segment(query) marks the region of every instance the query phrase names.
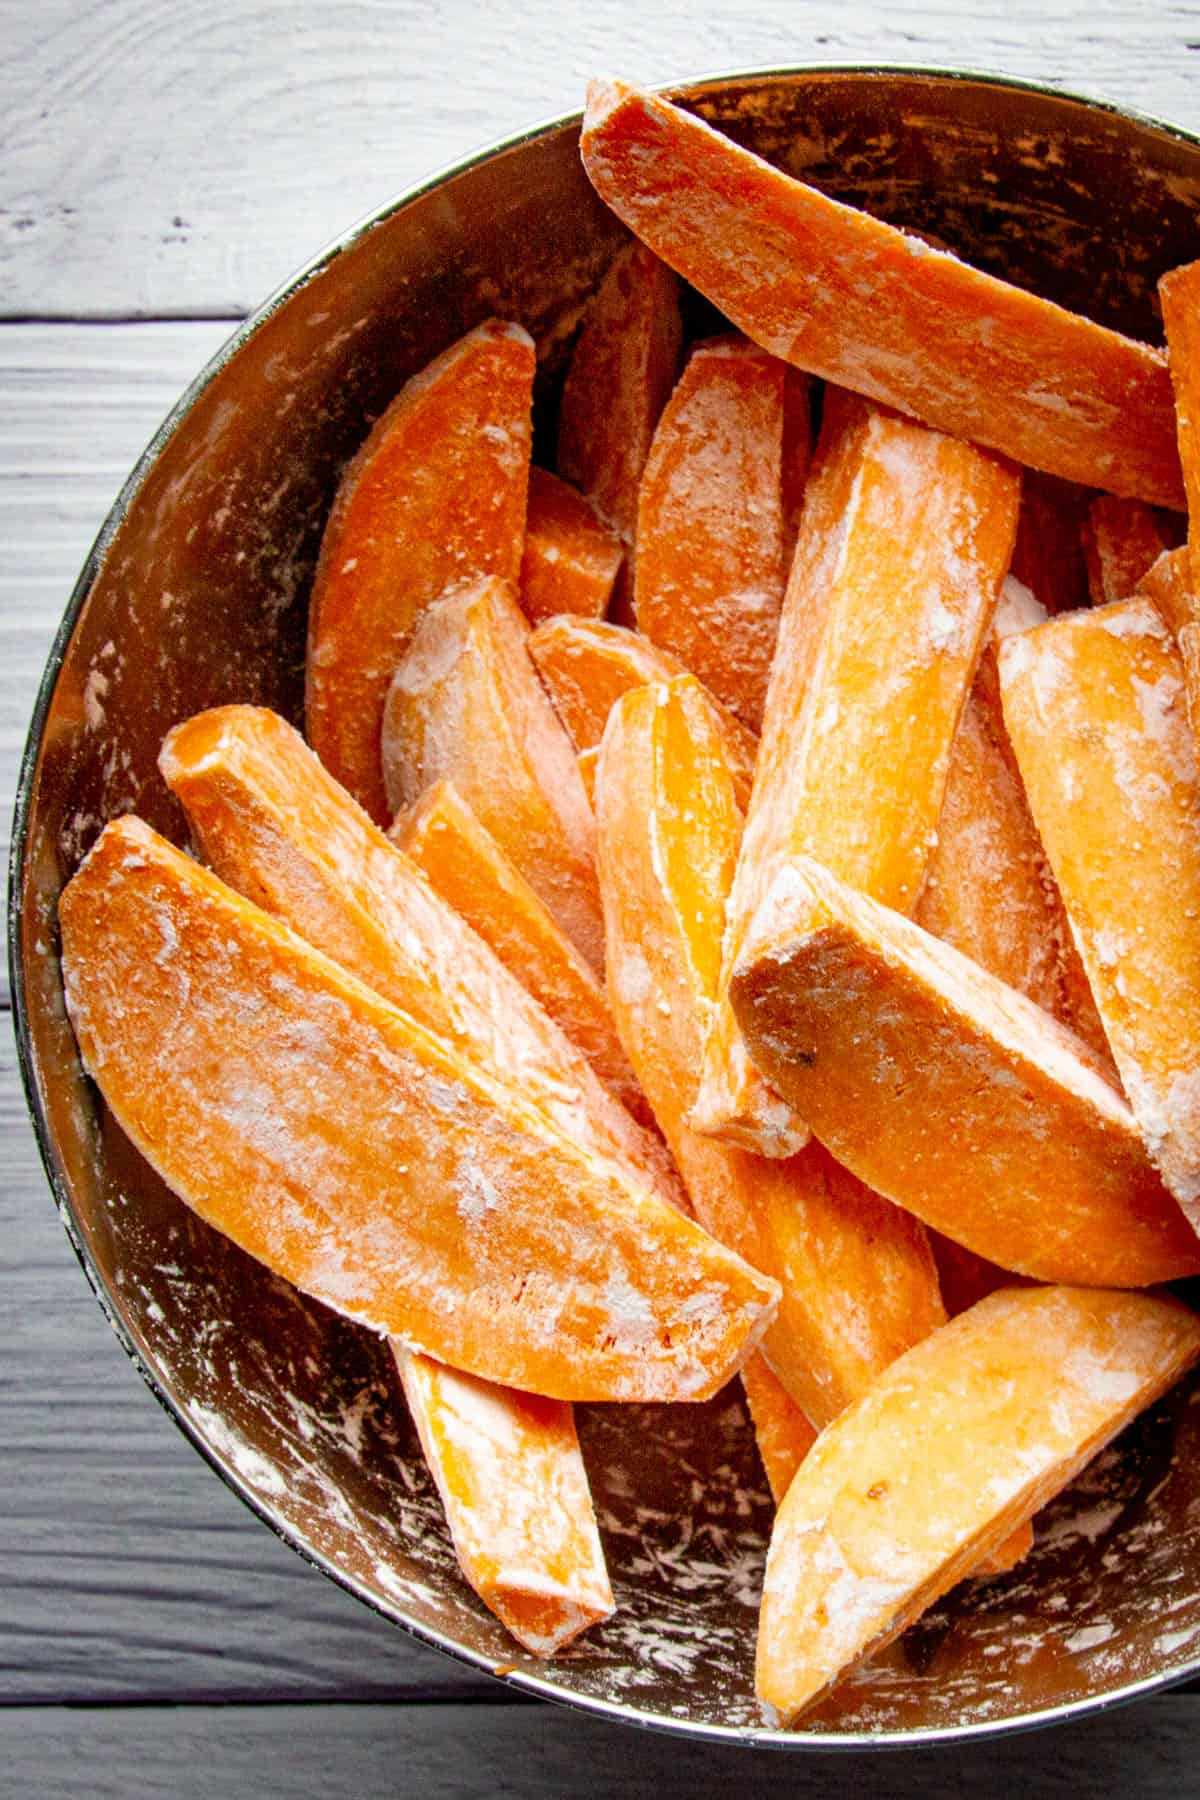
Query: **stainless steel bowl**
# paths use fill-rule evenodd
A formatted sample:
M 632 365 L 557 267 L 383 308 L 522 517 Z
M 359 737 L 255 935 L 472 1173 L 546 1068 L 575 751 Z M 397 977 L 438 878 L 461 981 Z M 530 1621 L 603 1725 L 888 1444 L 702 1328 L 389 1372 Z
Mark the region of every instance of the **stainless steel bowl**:
M 527 1690 L 626 1720 L 709 1737 L 821 1747 L 934 1740 L 1045 1722 L 1153 1689 L 1200 1670 L 1200 1388 L 1179 1390 L 1144 1418 L 1040 1519 L 1036 1551 L 1011 1577 L 958 1590 L 788 1736 L 764 1729 L 751 1690 L 757 1595 L 771 1512 L 736 1386 L 705 1407 L 581 1409 L 581 1427 L 619 1603 L 617 1618 L 549 1666 L 521 1653 L 458 1578 L 436 1500 L 381 1344 L 275 1279 L 187 1212 L 129 1147 L 83 1075 L 63 1008 L 55 929 L 57 895 L 105 818 L 131 808 L 180 841 L 183 820 L 155 771 L 167 728 L 204 705 L 246 699 L 300 715 L 306 597 L 320 530 L 343 463 L 402 380 L 488 313 L 520 318 L 538 339 L 540 428 L 582 306 L 623 234 L 582 176 L 575 116 L 545 125 L 453 168 L 369 218 L 300 274 L 240 330 L 185 396 L 135 469 L 79 579 L 45 674 L 23 763 L 12 865 L 10 948 L 19 1051 L 40 1147 L 66 1228 L 112 1325 L 155 1393 L 218 1472 L 275 1531 L 348 1590 L 419 1637 Z M 725 76 L 687 88 L 685 100 L 723 129 L 840 197 L 937 236 L 983 265 L 1136 335 L 1155 335 L 1155 278 L 1200 251 L 1200 141 L 1099 104 L 1009 81 L 917 70 L 818 69 Z

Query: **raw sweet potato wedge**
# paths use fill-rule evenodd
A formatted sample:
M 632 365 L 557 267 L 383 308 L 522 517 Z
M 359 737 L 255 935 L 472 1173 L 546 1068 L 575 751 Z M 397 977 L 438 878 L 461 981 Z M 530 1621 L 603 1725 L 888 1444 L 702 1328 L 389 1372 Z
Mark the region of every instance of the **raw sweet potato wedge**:
M 389 835 L 416 865 L 434 891 L 460 915 L 587 1060 L 594 1072 L 637 1117 L 648 1120 L 648 1109 L 619 1041 L 602 985 L 506 855 L 450 783 L 436 783 L 414 807 L 398 817 Z
M 573 750 L 526 652 L 528 627 L 508 588 L 491 580 L 442 599 L 426 611 L 389 687 L 384 712 L 382 748 L 385 785 L 393 813 L 413 804 L 439 778 L 451 781 L 583 956 L 600 970 L 603 933 L 594 865 L 594 821 Z
M 742 827 L 717 721 L 699 684 L 685 676 L 665 687 L 633 689 L 615 706 L 602 746 L 598 812 L 599 867 L 605 909 L 610 996 L 622 1040 L 676 1160 L 701 1224 L 782 1285 L 780 1309 L 761 1346 L 774 1372 L 814 1425 L 823 1425 L 861 1392 L 887 1363 L 945 1319 L 924 1230 L 900 1210 L 866 1191 L 816 1144 L 787 1161 L 767 1161 L 697 1135 L 688 1126 L 706 1023 L 718 989 L 723 908 Z
M 1017 518 L 1019 479 L 1013 470 L 985 452 L 832 391 L 826 394 L 828 445 L 814 472 L 791 576 L 753 793 L 726 926 L 726 967 L 733 967 L 747 924 L 778 871 L 796 854 L 811 855 L 856 887 L 898 910 L 910 911 L 919 898 L 937 828 L 957 726 L 1010 559 Z M 710 1036 L 694 1125 L 767 1155 L 777 1140 L 775 1112 L 761 1102 L 766 1084 L 749 1085 L 726 1008 Z M 830 499 L 844 500 L 831 518 Z
M 1200 261 L 1194 261 L 1170 271 L 1160 279 L 1158 290 L 1165 332 L 1174 397 L 1178 452 L 1182 470 L 1189 526 L 1193 587 L 1200 588 L 1200 568 L 1194 544 L 1200 531 Z
M 535 358 L 533 342 L 521 327 L 492 320 L 469 333 L 408 382 L 376 425 L 344 476 L 325 530 L 310 606 L 306 696 L 307 735 L 318 756 L 379 824 L 389 817 L 380 764 L 379 741 L 385 694 L 423 610 L 450 588 L 490 575 L 517 584 L 524 536 Z
M 912 923 L 853 890 L 810 858 L 796 858 L 776 881 L 753 925 L 731 985 L 734 1007 L 754 1058 L 837 1158 L 885 1196 L 989 1260 L 1041 1280 L 1104 1286 L 1142 1286 L 1200 1271 L 1200 1244 L 1146 1154 L 1134 1117 L 1120 1095 L 1096 1073 L 1089 1051 L 1039 1007 Z
M 696 346 L 658 422 L 639 490 L 635 606 L 638 630 L 656 645 L 671 652 L 750 728 L 759 730 L 785 583 L 781 471 L 785 365 L 739 336 L 727 336 Z
M 1081 1036 L 1097 1056 L 1108 1080 L 1118 1080 L 1099 1015 L 1033 818 L 1003 718 L 997 655 L 1000 640 L 1047 621 L 1045 609 L 1009 576 L 997 608 L 993 640 L 985 649 L 955 743 L 937 837 L 915 915 L 917 922 L 1038 1003 Z
M 523 1646 L 548 1658 L 591 1625 L 610 1616 L 615 1606 L 570 1406 L 490 1384 L 397 1346 L 396 1361 L 411 1414 L 444 1507 L 455 1551 L 466 1580 Z
M 812 382 L 807 373 L 788 365 L 784 379 L 781 489 L 785 567 L 790 567 L 800 523 L 813 450 L 812 405 Z
M 567 1141 L 541 1113 L 133 818 L 108 825 L 60 900 L 65 993 L 81 1054 L 119 1124 L 167 1183 L 205 1219 L 283 1277 L 349 1317 L 484 1379 L 561 1399 L 699 1398 L 718 1390 L 751 1351 L 774 1313 L 778 1290 L 615 1164 Z
M 816 1439 L 817 1434 L 802 1411 L 791 1398 L 760 1353 L 754 1353 L 743 1366 L 741 1376 L 754 1433 L 772 1497 L 777 1507 L 781 1503 L 796 1470 Z
M 953 256 L 795 180 L 657 95 L 607 80 L 589 88 L 581 146 L 586 171 L 601 197 L 643 241 L 711 300 L 739 329 L 777 357 L 912 415 L 947 433 L 989 446 L 1026 465 L 1166 506 L 1180 506 L 1182 491 L 1168 373 L 1163 354 L 960 262 Z
M 1200 1321 L 1179 1302 L 1164 1297 L 1060 1287 L 998 1291 L 902 1357 L 808 1452 L 777 1515 L 765 1575 L 756 1676 L 759 1698 L 781 1724 L 790 1724 L 851 1666 L 890 1641 L 1000 1543 L 1014 1522 L 1048 1502 L 1135 1416 L 1165 1392 L 1200 1356 Z
M 644 244 L 634 242 L 619 252 L 588 309 L 562 392 L 556 464 L 561 475 L 590 499 L 603 518 L 631 548 L 636 535 L 638 488 L 655 427 L 676 379 L 683 341 L 677 278 Z
M 197 842 L 214 870 L 245 898 L 267 910 L 464 1056 L 521 1087 L 564 1135 L 607 1157 L 628 1162 L 675 1204 L 680 1194 L 656 1139 L 634 1122 L 577 1045 L 555 1022 L 446 895 L 375 827 L 284 720 L 266 709 L 230 705 L 200 714 L 169 734 L 159 761 L 164 778 L 183 804 Z
M 1141 502 L 1104 493 L 1092 501 L 1083 533 L 1091 605 L 1100 606 L 1128 598 L 1160 555 L 1178 546 L 1181 536 L 1173 518 Z
M 1155 1165 L 1194 1225 L 1200 1230 L 1200 769 L 1188 720 L 1182 661 L 1165 622 L 1149 599 L 1137 597 L 1099 609 L 1065 616 L 1003 645 L 1000 662 L 1005 716 L 1032 810 L 1057 880 L 1126 1094 Z
M 1200 745 L 1200 603 L 1193 583 L 1188 545 L 1184 545 L 1161 555 L 1141 579 L 1137 591 L 1152 601 L 1172 631 L 1181 657 L 1185 678 L 1188 714 L 1193 736 Z
M 528 506 L 520 580 L 520 598 L 523 611 L 532 624 L 560 614 L 601 618 L 607 609 L 624 554 L 621 540 L 601 519 L 591 503 L 567 483 L 539 467 L 530 468 Z
M 564 726 L 581 752 L 599 745 L 612 706 L 630 687 L 666 682 L 688 672 L 681 660 L 634 631 L 611 623 L 562 618 L 544 622 L 530 634 L 529 651 Z M 726 751 L 742 808 L 748 803 L 757 751 L 757 737 L 713 696 L 724 731 Z

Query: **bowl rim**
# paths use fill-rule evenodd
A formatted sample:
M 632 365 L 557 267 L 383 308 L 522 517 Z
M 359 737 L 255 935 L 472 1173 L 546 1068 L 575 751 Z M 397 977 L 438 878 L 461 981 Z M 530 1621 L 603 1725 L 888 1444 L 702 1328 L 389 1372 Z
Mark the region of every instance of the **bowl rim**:
M 616 1723 L 716 1744 L 787 1751 L 859 1752 L 865 1749 L 899 1750 L 993 1739 L 1081 1719 L 1169 1689 L 1200 1674 L 1200 1649 L 1184 1667 L 1144 1677 L 1116 1690 L 999 1720 L 897 1731 L 843 1733 L 713 1724 L 629 1708 L 617 1701 L 569 1689 L 542 1675 L 501 1664 L 389 1606 L 307 1544 L 272 1512 L 235 1469 L 210 1446 L 144 1360 L 76 1224 L 70 1188 L 43 1102 L 30 1024 L 23 957 L 25 869 L 29 844 L 32 793 L 49 710 L 69 644 L 113 539 L 167 443 L 221 371 L 282 307 L 369 233 L 445 183 L 516 149 L 582 124 L 582 108 L 542 119 L 475 148 L 400 191 L 331 239 L 244 317 L 186 387 L 152 435 L 107 512 L 73 586 L 43 668 L 19 765 L 8 866 L 8 965 L 13 1028 L 22 1085 L 40 1156 L 67 1237 L 110 1326 L 150 1391 L 191 1445 L 252 1513 L 307 1564 L 410 1637 L 524 1695 L 546 1700 Z M 924 63 L 819 61 L 757 65 L 649 85 L 654 92 L 690 103 L 731 84 L 815 76 L 900 76 L 1006 89 L 1056 99 L 1114 117 L 1200 149 L 1200 134 L 1099 94 L 1001 72 Z

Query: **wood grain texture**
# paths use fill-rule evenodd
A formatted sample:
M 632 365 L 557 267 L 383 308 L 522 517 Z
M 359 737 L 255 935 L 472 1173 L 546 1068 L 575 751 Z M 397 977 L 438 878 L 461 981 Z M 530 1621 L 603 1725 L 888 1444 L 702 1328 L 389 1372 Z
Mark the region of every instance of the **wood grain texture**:
M 127 1800 L 207 1800 L 210 1795 L 286 1796 L 288 1800 L 351 1800 L 400 1792 L 427 1800 L 556 1800 L 564 1794 L 586 1794 L 589 1800 L 653 1800 L 682 1794 L 690 1800 L 725 1800 L 732 1793 L 852 1800 L 955 1800 L 1031 1791 L 1041 1800 L 1068 1800 L 1102 1791 L 1147 1800 L 1172 1800 L 1195 1789 L 1181 1773 L 1193 1767 L 1196 1701 L 1168 1696 L 1033 1736 L 885 1753 L 760 1751 L 682 1741 L 548 1708 L 436 1705 L 154 1709 L 133 1712 L 14 1709 L 0 1716 L 0 1753 L 13 1795 L 37 1794 L 41 1800 Z
M 134 461 L 186 385 L 229 334 L 228 324 L 198 323 L 121 327 L 6 326 L 0 332 L 0 537 L 7 549 L 0 563 L 0 843 L 7 854 L 17 770 L 37 686 L 52 638 L 90 545 Z
M 819 0 L 755 0 L 754 6 L 710 9 L 675 0 L 651 7 L 621 0 L 565 8 L 556 0 L 449 0 L 434 9 L 420 0 L 335 0 L 299 9 L 289 0 L 200 0 L 183 10 L 162 0 L 115 0 L 82 8 L 76 0 L 3 1 L 5 154 L 0 171 L 0 314 L 46 317 L 240 315 L 359 215 L 468 150 L 547 115 L 581 106 L 586 78 L 607 73 L 647 83 L 769 63 L 906 61 L 995 69 L 1106 96 L 1195 128 L 1199 125 L 1200 22 L 1192 5 L 1140 8 L 1131 0 L 1010 0 L 923 0 L 892 14 L 861 4 L 831 9 Z

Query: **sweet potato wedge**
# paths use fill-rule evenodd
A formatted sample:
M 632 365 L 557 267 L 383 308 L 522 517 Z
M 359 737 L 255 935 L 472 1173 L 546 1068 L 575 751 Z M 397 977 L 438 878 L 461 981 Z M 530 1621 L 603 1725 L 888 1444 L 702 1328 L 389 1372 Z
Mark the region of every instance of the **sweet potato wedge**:
M 676 378 L 683 339 L 676 276 L 643 244 L 634 242 L 619 252 L 588 309 L 564 385 L 559 419 L 557 463 L 559 473 L 591 500 L 603 518 L 631 548 L 636 536 L 638 489 L 654 430 Z
M 384 711 L 382 750 L 387 797 L 394 812 L 413 804 L 439 778 L 451 781 L 587 961 L 602 969 L 602 928 L 594 865 L 594 823 L 572 747 L 525 651 L 528 628 L 509 590 L 493 580 L 446 597 L 426 610 L 389 688 Z
M 1188 717 L 1194 739 L 1200 744 L 1200 601 L 1193 583 L 1189 547 L 1184 545 L 1160 556 L 1142 578 L 1136 591 L 1151 600 L 1172 631 L 1181 657 L 1185 679 Z
M 754 921 L 730 987 L 735 1011 L 755 1060 L 838 1159 L 885 1196 L 989 1260 L 1041 1280 L 1104 1286 L 1141 1286 L 1200 1271 L 1200 1244 L 1148 1158 L 1133 1116 L 1121 1097 L 1096 1072 L 1089 1052 L 1039 1007 L 909 921 L 855 892 L 810 858 L 796 858 L 780 875 Z
M 1200 769 L 1188 720 L 1182 662 L 1168 628 L 1149 599 L 1138 597 L 1092 611 L 1065 616 L 1002 646 L 1001 671 L 1005 716 L 1031 806 L 1056 877 L 1130 1106 L 1162 1179 L 1200 1230 Z
M 565 1034 L 454 904 L 454 900 L 382 835 L 282 718 L 264 709 L 232 705 L 202 713 L 169 733 L 159 761 L 164 778 L 183 804 L 196 840 L 216 873 L 245 898 L 281 919 L 307 940 L 465 1057 L 519 1085 L 563 1134 L 600 1154 L 627 1161 L 677 1203 L 679 1186 L 666 1170 L 659 1142 L 634 1122 L 569 1034 Z M 495 930 L 514 929 L 508 895 L 492 895 L 505 909 Z M 634 1085 L 609 1020 L 608 1033 L 629 1087 Z
M 614 1163 L 588 1153 L 554 1131 L 546 1117 L 133 818 L 108 825 L 60 900 L 65 992 L 81 1055 L 120 1125 L 168 1184 L 205 1219 L 282 1276 L 349 1317 L 482 1378 L 560 1399 L 695 1398 L 716 1391 L 740 1365 L 772 1318 L 779 1291 Z
M 539 467 L 530 468 L 528 506 L 520 580 L 520 606 L 531 623 L 562 614 L 601 619 L 607 609 L 624 554 L 620 538 L 601 520 L 593 505 L 567 483 Z
M 456 1555 L 467 1581 L 522 1645 L 541 1657 L 549 1657 L 591 1625 L 611 1616 L 614 1604 L 571 1408 L 561 1402 L 497 1387 L 397 1346 L 396 1361 L 409 1408 L 444 1507 Z
M 391 830 L 391 839 L 411 858 L 434 891 L 462 917 L 586 1059 L 595 1073 L 636 1117 L 649 1121 L 648 1107 L 622 1049 L 601 984 L 506 855 L 450 783 L 436 783 L 409 812 L 400 815 Z
M 741 1376 L 755 1437 L 772 1497 L 777 1507 L 781 1503 L 796 1470 L 816 1439 L 817 1434 L 800 1408 L 796 1405 L 760 1353 L 754 1353 L 743 1366 Z
M 1160 279 L 1158 289 L 1166 340 L 1174 399 L 1178 452 L 1182 470 L 1189 527 L 1193 587 L 1200 588 L 1200 569 L 1194 547 L 1200 528 L 1200 261 L 1194 261 L 1170 271 Z
M 387 687 L 424 609 L 448 589 L 489 575 L 517 584 L 524 534 L 535 356 L 533 342 L 521 327 L 492 320 L 469 333 L 408 382 L 376 425 L 344 476 L 325 530 L 310 604 L 306 696 L 307 735 L 318 756 L 379 824 L 389 817 L 380 763 L 380 730 Z
M 599 757 L 599 746 L 592 746 L 578 753 L 577 761 L 580 775 L 586 792 L 594 812 L 596 797 L 596 782 Z
M 759 1698 L 777 1722 L 789 1725 L 853 1664 L 888 1643 L 997 1545 L 1013 1525 L 1059 1492 L 1126 1423 L 1165 1392 L 1200 1356 L 1200 1321 L 1179 1302 L 1163 1297 L 1060 1287 L 998 1291 L 895 1362 L 859 1403 L 824 1433 L 802 1462 L 776 1518 L 765 1576 L 756 1676 Z
M 639 489 L 635 607 L 638 630 L 656 645 L 671 652 L 752 730 L 759 730 L 785 583 L 781 471 L 785 365 L 737 335 L 703 342 L 694 349 L 657 425 Z
M 528 649 L 559 716 L 579 751 L 599 746 L 612 705 L 631 687 L 669 681 L 688 672 L 676 656 L 652 643 L 637 632 L 615 624 L 563 618 L 545 621 L 530 634 Z M 725 747 L 742 809 L 748 802 L 757 750 L 757 737 L 727 708 L 715 701 L 725 734 Z
M 1092 501 L 1083 533 L 1091 605 L 1100 606 L 1128 598 L 1160 555 L 1178 546 L 1182 535 L 1171 517 L 1141 502 L 1112 495 L 1099 495 Z
M 789 365 L 784 378 L 781 488 L 785 568 L 790 566 L 800 523 L 813 451 L 811 378 L 801 370 Z
M 863 1390 L 889 1361 L 945 1319 L 924 1231 L 900 1210 L 866 1191 L 816 1144 L 787 1161 L 765 1161 L 696 1134 L 686 1124 L 697 1083 L 699 1056 L 719 980 L 723 902 L 731 879 L 741 825 L 716 717 L 695 678 L 684 677 L 664 687 L 632 690 L 615 706 L 602 746 L 598 812 L 599 867 L 605 911 L 610 994 L 618 1030 L 688 1189 L 697 1216 L 707 1229 L 781 1284 L 781 1307 L 761 1346 L 774 1372 L 814 1425 L 823 1425 Z
M 836 393 L 826 394 L 826 449 L 815 468 L 789 586 L 749 815 L 728 914 L 725 956 L 730 969 L 739 955 L 741 937 L 775 874 L 795 854 L 810 854 L 859 889 L 904 912 L 919 899 L 936 833 L 956 730 L 1010 558 L 1017 518 L 1020 484 L 1014 471 L 984 452 Z M 728 1012 L 722 1008 L 710 1036 L 694 1123 L 697 1128 L 769 1155 L 778 1133 L 762 1082 L 748 1081 Z
M 967 265 L 953 256 L 789 177 L 663 98 L 621 83 L 602 80 L 589 88 L 581 145 L 585 169 L 601 197 L 643 241 L 704 294 L 745 334 L 780 358 L 923 420 L 941 431 L 997 449 L 1017 461 L 1089 485 L 1169 506 L 1180 506 L 1182 493 L 1169 379 L 1162 354 Z

